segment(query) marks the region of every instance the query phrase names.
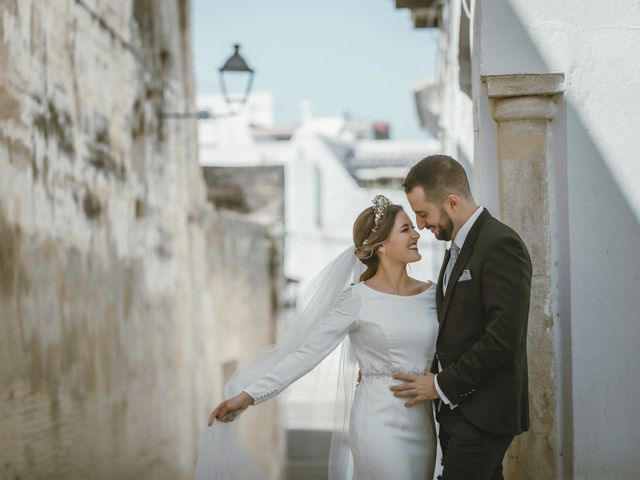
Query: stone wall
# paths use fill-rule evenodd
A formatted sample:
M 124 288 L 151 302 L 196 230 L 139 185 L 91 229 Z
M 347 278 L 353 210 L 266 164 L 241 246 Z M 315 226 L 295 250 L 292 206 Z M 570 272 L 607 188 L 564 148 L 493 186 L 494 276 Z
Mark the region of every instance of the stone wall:
M 169 119 L 163 113 L 193 110 L 189 0 L 0 0 L 0 478 L 63 479 L 171 479 L 190 478 L 203 429 L 214 398 L 219 398 L 221 380 L 216 343 L 218 334 L 207 263 L 208 206 L 197 157 L 194 121 Z
M 216 318 L 219 324 L 218 336 L 220 343 L 218 353 L 223 369 L 222 386 L 243 360 L 257 352 L 260 348 L 275 342 L 282 314 L 284 283 L 284 240 L 282 229 L 284 218 L 284 170 L 282 166 L 259 167 L 203 167 L 208 199 L 221 208 L 211 226 L 208 260 L 211 276 L 211 289 L 216 306 Z M 238 422 L 239 438 L 270 479 L 282 478 L 285 450 L 285 435 L 278 407 L 279 401 L 272 400 L 250 409 L 242 415 L 242 421 Z
M 272 223 L 283 222 L 285 213 L 284 184 L 285 171 L 283 165 L 274 165 L 270 166 L 234 167 L 224 167 L 206 166 L 202 168 L 207 188 L 207 199 L 218 208 L 237 212 L 255 218 L 262 218 L 267 224 Z
M 559 324 L 562 320 L 562 297 L 557 293 L 561 290 L 557 241 L 562 228 L 558 221 L 562 206 L 556 199 L 555 186 L 565 180 L 557 176 L 554 165 L 562 160 L 553 155 L 553 143 L 561 141 L 556 122 L 557 112 L 563 101 L 564 74 L 552 75 L 510 75 L 485 77 L 488 95 L 493 101 L 494 118 L 497 124 L 500 195 L 500 218 L 522 236 L 531 256 L 533 270 L 527 338 L 529 389 L 529 412 L 531 427 L 528 433 L 517 437 L 508 450 L 504 464 L 506 477 L 510 479 L 523 478 L 558 478 L 562 456 L 562 445 L 558 440 L 562 433 L 562 391 L 556 387 L 566 382 L 559 370 L 562 347 L 558 348 Z
M 212 288 L 216 305 L 216 316 L 220 326 L 217 334 L 220 346 L 218 354 L 223 366 L 223 384 L 237 368 L 242 361 L 256 353 L 260 348 L 275 343 L 281 309 L 282 274 L 282 256 L 281 239 L 272 237 L 268 227 L 246 220 L 242 216 L 229 212 L 223 212 L 211 231 L 211 248 L 209 263 L 215 273 L 212 277 Z M 285 451 L 285 438 L 278 407 L 279 400 L 272 400 L 248 409 L 237 426 L 239 440 L 271 480 L 281 478 Z

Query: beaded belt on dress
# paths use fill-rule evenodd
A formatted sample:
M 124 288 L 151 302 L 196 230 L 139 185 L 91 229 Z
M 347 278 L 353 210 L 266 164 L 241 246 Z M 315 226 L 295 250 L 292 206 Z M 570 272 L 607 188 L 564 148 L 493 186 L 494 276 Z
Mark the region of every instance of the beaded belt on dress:
M 419 368 L 406 369 L 389 366 L 385 366 L 383 367 L 365 368 L 361 369 L 361 374 L 362 378 L 372 378 L 391 377 L 395 374 L 412 375 L 423 375 L 428 369 L 417 369 Z

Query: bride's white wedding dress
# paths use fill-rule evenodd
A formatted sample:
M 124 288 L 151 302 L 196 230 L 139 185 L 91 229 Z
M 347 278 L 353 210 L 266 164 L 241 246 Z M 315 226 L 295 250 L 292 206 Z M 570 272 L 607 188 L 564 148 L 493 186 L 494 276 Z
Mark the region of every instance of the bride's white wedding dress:
M 420 374 L 428 369 L 434 355 L 438 327 L 435 297 L 435 283 L 419 294 L 408 296 L 399 296 L 376 291 L 361 282 L 346 289 L 340 296 L 331 312 L 317 324 L 304 343 L 259 379 L 243 389 L 253 397 L 256 404 L 274 396 L 308 372 L 340 344 L 348 334 L 362 375 L 362 380 L 356 390 L 351 412 L 349 431 L 349 444 L 353 454 L 355 479 L 378 480 L 395 480 L 432 479 L 436 453 L 436 436 L 431 402 L 423 402 L 411 407 L 403 406 L 407 399 L 396 398 L 389 389 L 392 384 L 402 383 L 390 377 L 394 373 Z

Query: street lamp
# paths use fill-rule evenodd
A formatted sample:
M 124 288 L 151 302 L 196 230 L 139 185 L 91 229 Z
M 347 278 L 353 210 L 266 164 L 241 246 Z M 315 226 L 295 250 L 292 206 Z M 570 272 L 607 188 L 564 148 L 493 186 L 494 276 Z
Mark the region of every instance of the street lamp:
M 228 104 L 236 103 L 245 104 L 250 94 L 254 79 L 255 71 L 249 67 L 246 61 L 239 52 L 240 44 L 234 44 L 234 52 L 219 69 L 219 74 L 221 89 Z M 247 83 L 244 95 L 240 101 L 234 100 L 228 94 L 225 75 L 238 75 L 236 74 L 248 75 Z M 202 111 L 181 113 L 169 112 L 163 112 L 162 116 L 165 118 L 185 118 L 208 119 L 233 116 L 239 112 L 233 110 L 227 114 L 213 114 L 207 110 Z
M 240 103 L 245 104 L 250 93 L 252 86 L 255 73 L 253 69 L 250 68 L 239 52 L 240 44 L 234 44 L 234 52 L 219 70 L 220 82 L 222 91 L 225 96 L 226 100 L 229 104 L 233 102 L 228 93 L 225 79 L 225 75 L 233 75 L 237 74 L 248 75 L 247 80 L 247 84 L 244 95 Z

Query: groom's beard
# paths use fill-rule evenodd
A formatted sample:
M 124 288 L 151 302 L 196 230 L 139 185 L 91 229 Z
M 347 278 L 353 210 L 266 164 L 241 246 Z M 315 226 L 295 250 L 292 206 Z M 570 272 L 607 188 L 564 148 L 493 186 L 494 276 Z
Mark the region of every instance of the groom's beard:
M 454 226 L 450 216 L 448 214 L 444 209 L 440 209 L 440 217 L 442 218 L 441 222 L 437 226 L 437 230 L 434 234 L 438 240 L 444 241 L 448 241 L 452 240 Z

